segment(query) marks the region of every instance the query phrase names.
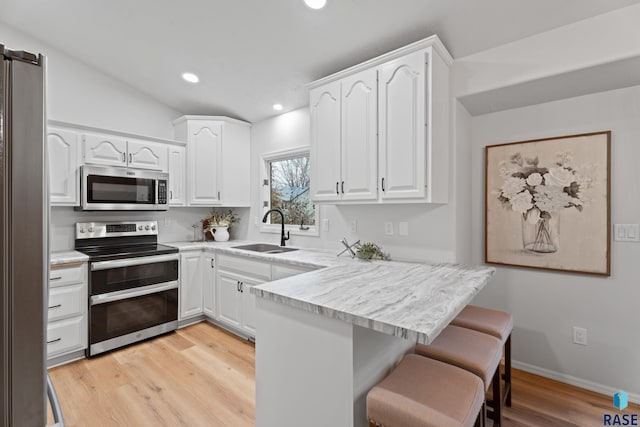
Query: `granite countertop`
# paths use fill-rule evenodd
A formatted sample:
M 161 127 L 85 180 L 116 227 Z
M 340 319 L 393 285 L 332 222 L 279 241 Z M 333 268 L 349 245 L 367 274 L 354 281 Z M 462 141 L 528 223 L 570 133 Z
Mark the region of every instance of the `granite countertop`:
M 184 250 L 211 250 L 217 253 L 244 256 L 259 260 L 314 267 L 318 270 L 255 286 L 250 289 L 256 296 L 304 310 L 345 321 L 384 333 L 405 338 L 424 344 L 430 344 L 444 328 L 475 296 L 489 281 L 495 272 L 493 267 L 452 264 L 430 264 L 378 261 L 369 262 L 353 259 L 347 256 L 336 257 L 335 253 L 326 250 L 308 249 L 276 254 L 267 254 L 236 249 L 231 247 L 256 242 L 231 241 L 227 242 L 188 242 L 166 243 Z
M 88 261 L 89 257 L 85 254 L 77 251 L 71 250 L 65 251 L 54 251 L 50 252 L 50 265 L 54 265 L 79 262 L 84 262 Z

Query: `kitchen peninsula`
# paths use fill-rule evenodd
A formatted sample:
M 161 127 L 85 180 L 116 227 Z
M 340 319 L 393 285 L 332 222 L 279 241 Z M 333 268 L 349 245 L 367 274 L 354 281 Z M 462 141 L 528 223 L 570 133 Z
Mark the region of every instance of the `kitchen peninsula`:
M 393 262 L 345 262 L 322 269 L 257 286 L 251 290 L 257 297 L 256 360 L 256 423 L 258 427 L 275 426 L 367 426 L 365 402 L 366 394 L 416 342 L 428 345 L 456 315 L 490 280 L 495 270 L 489 267 L 475 267 L 447 264 L 428 265 Z

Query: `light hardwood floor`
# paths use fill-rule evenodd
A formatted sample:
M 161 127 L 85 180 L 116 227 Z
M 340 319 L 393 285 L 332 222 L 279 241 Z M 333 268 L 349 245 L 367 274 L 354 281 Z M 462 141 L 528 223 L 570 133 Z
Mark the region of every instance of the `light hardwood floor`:
M 52 369 L 50 373 L 60 399 L 67 427 L 112 427 L 180 426 L 197 427 L 227 426 L 232 427 L 253 426 L 255 422 L 255 346 L 207 323 L 200 323 L 146 342 L 112 352 L 100 357 L 83 360 Z M 520 371 L 513 370 L 513 406 L 504 410 L 504 427 L 535 426 L 603 426 L 603 413 L 619 413 L 612 406 L 610 397 L 587 391 Z M 625 413 L 640 413 L 640 406 L 632 405 Z

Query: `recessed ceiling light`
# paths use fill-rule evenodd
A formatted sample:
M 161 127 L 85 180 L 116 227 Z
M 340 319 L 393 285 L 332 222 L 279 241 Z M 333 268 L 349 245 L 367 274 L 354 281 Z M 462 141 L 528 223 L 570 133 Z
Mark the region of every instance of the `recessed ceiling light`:
M 306 5 L 311 8 L 314 9 L 319 9 L 323 8 L 326 4 L 326 0 L 304 0 Z
M 283 105 L 278 103 L 276 104 L 274 104 L 273 107 L 274 110 L 279 111 L 283 110 Z
M 199 80 L 198 76 L 192 73 L 183 73 L 182 76 L 183 79 L 188 82 L 193 83 L 198 83 L 199 81 Z

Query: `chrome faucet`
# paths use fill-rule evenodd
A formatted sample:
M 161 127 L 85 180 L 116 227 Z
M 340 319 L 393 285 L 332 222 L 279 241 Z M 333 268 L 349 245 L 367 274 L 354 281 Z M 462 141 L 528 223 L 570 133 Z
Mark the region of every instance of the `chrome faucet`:
M 281 218 L 281 239 L 280 246 L 284 247 L 285 245 L 285 241 L 290 239 L 289 231 L 287 231 L 286 236 L 285 238 L 285 222 L 284 213 L 279 209 L 270 209 L 270 210 L 266 212 L 262 220 L 263 223 L 266 223 L 268 218 L 269 214 L 273 212 L 280 214 Z

